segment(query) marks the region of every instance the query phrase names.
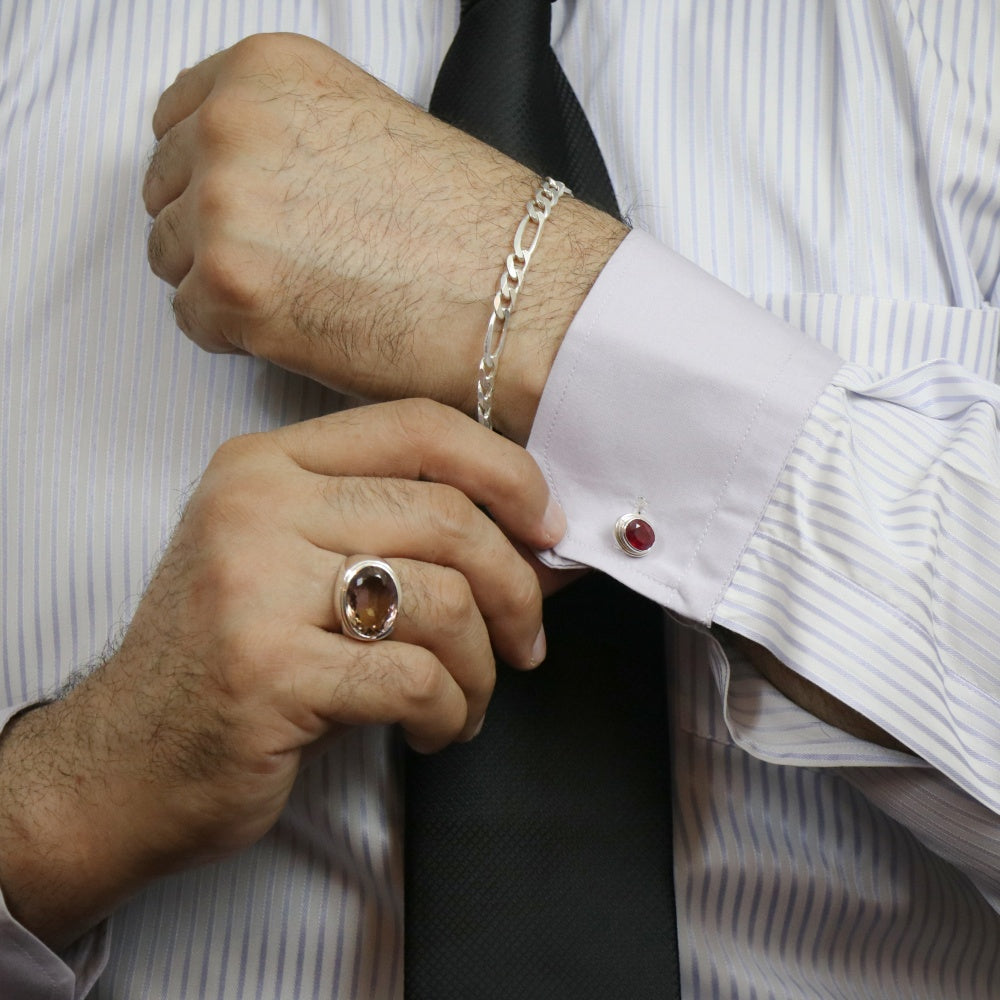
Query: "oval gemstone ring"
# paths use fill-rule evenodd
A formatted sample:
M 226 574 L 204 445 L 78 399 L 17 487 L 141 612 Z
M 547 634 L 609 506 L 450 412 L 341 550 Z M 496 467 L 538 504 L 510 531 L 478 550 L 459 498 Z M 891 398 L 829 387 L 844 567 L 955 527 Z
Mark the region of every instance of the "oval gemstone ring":
M 398 578 L 392 568 L 384 560 L 368 556 L 362 556 L 348 563 L 341 574 L 338 583 L 338 598 L 343 633 L 361 641 L 374 641 L 386 638 L 392 632 L 398 616 L 402 592 Z

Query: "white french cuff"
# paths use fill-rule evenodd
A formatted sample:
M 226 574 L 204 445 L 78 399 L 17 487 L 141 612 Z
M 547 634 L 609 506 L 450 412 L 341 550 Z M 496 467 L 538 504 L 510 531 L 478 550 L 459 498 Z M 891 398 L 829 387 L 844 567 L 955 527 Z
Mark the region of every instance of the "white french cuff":
M 537 412 L 528 446 L 568 518 L 568 532 L 554 551 L 542 555 L 545 563 L 558 568 L 584 564 L 605 572 L 684 617 L 707 625 L 811 408 L 842 363 L 840 358 L 644 233 L 633 230 L 608 262 L 570 327 L 552 369 Z M 656 545 L 640 559 L 630 558 L 616 540 L 615 525 L 638 502 L 656 529 Z

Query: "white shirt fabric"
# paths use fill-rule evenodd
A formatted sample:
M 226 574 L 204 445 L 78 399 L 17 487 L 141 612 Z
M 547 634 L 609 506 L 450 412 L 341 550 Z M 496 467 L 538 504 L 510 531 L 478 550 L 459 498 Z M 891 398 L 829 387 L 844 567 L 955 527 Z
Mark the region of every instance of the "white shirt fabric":
M 554 47 L 592 122 L 621 202 L 636 227 L 589 296 L 560 353 L 537 418 L 531 445 L 571 519 L 555 559 L 593 564 L 661 602 L 694 627 L 677 629 L 671 663 L 680 960 L 685 998 L 987 998 L 1000 991 L 1000 710 L 1000 591 L 997 349 L 1000 332 L 999 10 L 996 2 L 638 2 L 620 5 L 562 1 L 554 7 Z M 190 487 L 219 443 L 235 433 L 277 426 L 339 405 L 333 394 L 253 360 L 202 354 L 174 329 L 165 287 L 146 271 L 140 190 L 156 97 L 181 67 L 256 30 L 297 30 L 327 42 L 422 104 L 457 23 L 458 5 L 430 0 L 322 3 L 17 1 L 0 6 L 0 307 L 3 311 L 0 530 L 4 718 L 97 657 L 128 618 Z M 304 771 L 276 829 L 245 855 L 152 885 L 69 953 L 56 957 L 0 912 L 0 993 L 21 998 L 314 997 L 400 998 L 403 986 L 399 802 L 384 730 L 360 730 Z M 912 757 L 855 740 L 798 710 L 706 633 L 711 622 L 751 636 L 911 747 Z M 659 539 L 650 556 L 632 561 L 613 546 L 612 525 L 642 497 Z

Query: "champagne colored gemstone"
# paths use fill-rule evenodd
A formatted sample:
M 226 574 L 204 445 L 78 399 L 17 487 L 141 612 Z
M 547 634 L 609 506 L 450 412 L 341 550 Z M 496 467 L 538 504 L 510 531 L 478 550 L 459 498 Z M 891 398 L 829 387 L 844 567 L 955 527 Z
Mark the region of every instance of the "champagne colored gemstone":
M 394 581 L 384 569 L 374 565 L 369 565 L 361 568 L 355 573 L 345 589 L 343 608 L 347 624 L 362 637 L 372 639 L 383 637 L 394 623 L 398 609 L 398 594 Z
M 655 542 L 655 534 L 652 527 L 646 520 L 637 517 L 630 520 L 624 528 L 623 536 L 627 544 L 638 552 L 647 552 Z

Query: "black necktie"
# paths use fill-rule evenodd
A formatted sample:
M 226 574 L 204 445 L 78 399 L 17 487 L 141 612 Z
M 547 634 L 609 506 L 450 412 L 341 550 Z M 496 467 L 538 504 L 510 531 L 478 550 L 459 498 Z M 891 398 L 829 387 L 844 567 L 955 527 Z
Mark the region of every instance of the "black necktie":
M 407 1000 L 598 1000 L 678 997 L 662 610 L 612 582 L 595 574 L 545 602 L 548 659 L 534 672 L 520 673 L 499 665 L 497 687 L 480 737 L 430 757 L 406 754 L 406 918 L 405 993 Z M 463 3 L 460 29 L 442 67 L 430 110 L 538 170 L 566 182 L 579 197 L 617 215 L 615 199 L 596 141 L 549 44 L 550 0 L 483 0 Z
M 441 66 L 430 104 L 431 112 L 541 173 L 567 183 L 577 197 L 617 217 L 618 207 L 609 176 L 591 127 L 550 45 L 551 0 L 462 0 L 461 22 L 456 37 Z

